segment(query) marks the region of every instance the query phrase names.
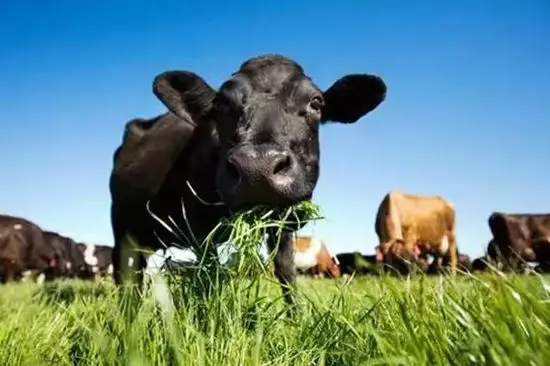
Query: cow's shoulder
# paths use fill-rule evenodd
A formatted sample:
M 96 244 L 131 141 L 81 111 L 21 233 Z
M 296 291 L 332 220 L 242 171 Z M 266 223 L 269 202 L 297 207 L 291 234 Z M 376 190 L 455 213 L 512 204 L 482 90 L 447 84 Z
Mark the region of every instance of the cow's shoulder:
M 307 251 L 311 244 L 312 238 L 311 236 L 294 236 L 293 240 L 295 251 L 302 252 Z
M 16 216 L 9 215 L 3 214 L 5 215 L 0 215 L 0 230 L 14 230 L 22 232 L 37 232 L 42 230 L 39 225 L 28 219 Z
M 387 196 L 388 198 L 389 204 L 405 209 L 413 213 L 416 211 L 423 211 L 433 209 L 442 210 L 440 209 L 453 210 L 454 212 L 454 204 L 444 197 L 439 195 L 433 195 L 409 193 L 396 190 L 394 190 L 389 192 Z

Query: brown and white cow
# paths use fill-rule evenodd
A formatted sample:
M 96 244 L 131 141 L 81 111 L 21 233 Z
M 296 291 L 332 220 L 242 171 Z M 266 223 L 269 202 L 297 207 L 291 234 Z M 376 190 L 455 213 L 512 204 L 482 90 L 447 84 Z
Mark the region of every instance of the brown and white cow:
M 498 212 L 494 212 L 489 216 L 488 223 L 493 236 L 493 247 L 491 251 L 488 247 L 488 256 L 503 264 L 503 270 L 520 270 L 525 262 L 529 262 L 550 263 L 550 214 L 509 214 Z
M 338 258 L 332 256 L 325 244 L 319 238 L 311 236 L 297 236 L 293 238 L 294 252 L 294 261 L 297 272 L 318 277 L 327 275 L 326 276 L 334 278 L 337 278 L 341 276 Z
M 384 263 L 396 267 L 404 259 L 418 262 L 420 257 L 429 254 L 433 255 L 436 262 L 437 267 L 441 268 L 443 258 L 449 258 L 452 275 L 456 274 L 458 260 L 455 227 L 455 210 L 453 204 L 439 196 L 430 196 L 409 194 L 394 190 L 385 195 L 378 209 L 375 224 L 375 230 L 379 239 L 380 250 L 383 257 Z

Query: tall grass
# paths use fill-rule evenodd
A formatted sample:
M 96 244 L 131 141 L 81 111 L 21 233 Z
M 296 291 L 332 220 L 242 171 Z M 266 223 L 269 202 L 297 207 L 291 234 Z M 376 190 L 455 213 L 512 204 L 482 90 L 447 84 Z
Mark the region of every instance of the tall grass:
M 120 293 L 109 280 L 93 283 L 60 281 L 42 286 L 31 284 L 3 286 L 0 296 L 0 360 L 2 365 L 327 365 L 399 364 L 408 365 L 500 364 L 504 365 L 547 364 L 550 357 L 550 288 L 545 277 L 490 275 L 455 278 L 414 276 L 412 280 L 387 276 L 325 280 L 298 279 L 298 292 L 302 307 L 299 318 L 287 318 L 279 284 L 257 255 L 257 246 L 267 231 L 288 225 L 295 213 L 294 209 L 283 213 L 252 211 L 236 215 L 233 221 L 222 222 L 216 230 L 229 230 L 229 238 L 241 251 L 238 262 L 233 267 L 222 267 L 193 241 L 190 245 L 202 262 L 184 277 L 176 274 L 161 275 L 151 278 L 131 318 L 120 308 Z M 318 209 L 310 204 L 305 215 L 311 218 L 319 215 Z M 170 306 L 159 300 L 169 297 Z M 207 239 L 202 244 L 211 244 L 213 238 Z
M 5 286 L 0 295 L 0 359 L 3 365 L 122 365 L 312 365 L 401 364 L 413 365 L 440 364 L 545 365 L 550 358 L 550 289 L 546 278 L 535 276 L 519 276 L 507 277 L 489 275 L 473 278 L 425 278 L 419 275 L 411 281 L 387 277 L 332 281 L 299 279 L 299 286 L 302 303 L 302 315 L 298 321 L 283 316 L 284 303 L 278 298 L 280 290 L 276 284 L 262 280 L 257 295 L 240 286 L 238 294 L 230 287 L 225 287 L 208 299 L 175 297 L 176 310 L 170 319 L 162 316 L 152 295 L 146 295 L 133 322 L 127 324 L 121 316 L 114 287 L 109 281 L 96 284 L 64 281 L 41 287 L 31 284 Z

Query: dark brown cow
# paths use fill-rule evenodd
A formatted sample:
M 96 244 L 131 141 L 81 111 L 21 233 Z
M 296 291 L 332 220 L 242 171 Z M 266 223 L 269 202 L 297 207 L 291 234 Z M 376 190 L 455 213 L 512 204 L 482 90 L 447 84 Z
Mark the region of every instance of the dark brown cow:
M 85 279 L 92 279 L 93 275 L 92 268 L 86 263 L 85 259 L 76 242 L 70 237 L 51 231 L 44 231 L 46 242 L 53 247 L 59 257 L 56 276 Z
M 520 213 L 510 214 L 495 212 L 489 216 L 488 223 L 493 236 L 494 244 L 494 250 L 488 250 L 488 255 L 494 260 L 503 264 L 503 271 L 518 271 L 523 269 L 525 262 L 538 262 L 543 263 L 550 262 L 550 214 L 524 214 Z
M 45 274 L 57 265 L 55 253 L 53 249 L 45 240 L 42 229 L 37 225 L 25 219 L 8 215 L 0 215 L 0 266 L 2 269 L 2 282 L 5 283 L 9 281 L 20 279 L 25 272 L 31 272 L 35 275 L 41 274 Z
M 130 272 L 126 254 L 136 258 L 133 268 L 139 271 L 128 280 L 141 283 L 143 276 L 141 271 L 146 265 L 146 256 L 140 248 L 153 252 L 178 239 L 149 213 L 169 224 L 168 216 L 177 223 L 182 232 L 181 237 L 190 238 L 188 244 L 197 247 L 219 222 L 236 211 L 258 205 L 265 205 L 279 212 L 296 203 L 311 199 L 319 177 L 319 127 L 329 121 L 352 124 L 376 108 L 386 98 L 386 85 L 380 77 L 366 74 L 352 74 L 345 76 L 323 91 L 313 83 L 298 63 L 281 55 L 264 55 L 247 60 L 217 91 L 195 73 L 188 71 L 168 71 L 156 76 L 152 91 L 170 111 L 152 119 L 135 119 L 126 124 L 122 145 L 114 152 L 113 167 L 110 179 L 111 217 L 115 245 L 113 251 L 114 278 L 117 285 L 125 282 L 124 273 Z M 277 249 L 274 258 L 275 275 L 279 280 L 287 304 L 296 302 L 289 287 L 294 287 L 295 275 L 293 261 L 292 232 L 302 227 L 302 223 L 284 231 L 279 241 L 275 228 L 270 231 L 267 244 L 271 252 Z M 218 244 L 227 241 L 227 237 L 222 233 L 212 240 Z M 217 258 L 213 247 L 210 256 Z
M 47 245 L 48 245 L 54 250 L 55 254 L 55 266 L 52 266 L 46 274 L 46 280 L 50 280 L 54 278 L 65 277 L 70 277 L 71 266 L 70 253 L 70 248 L 67 244 L 64 237 L 62 237 L 57 233 L 50 231 L 43 231 L 44 238 Z
M 401 262 L 396 258 L 402 258 L 419 263 L 419 253 L 415 253 L 416 245 L 420 249 L 421 255 L 432 254 L 437 267 L 441 268 L 443 258 L 449 257 L 452 274 L 456 274 L 457 262 L 458 262 L 455 229 L 455 213 L 454 206 L 442 197 L 436 196 L 425 196 L 408 194 L 397 191 L 391 191 L 384 198 L 378 208 L 375 224 L 375 230 L 379 238 L 380 248 L 384 263 L 396 267 Z
M 338 259 L 332 256 L 325 244 L 318 238 L 310 236 L 299 236 L 293 239 L 295 253 L 294 254 L 294 261 L 298 272 L 301 273 L 317 277 L 322 276 L 337 278 L 341 276 Z

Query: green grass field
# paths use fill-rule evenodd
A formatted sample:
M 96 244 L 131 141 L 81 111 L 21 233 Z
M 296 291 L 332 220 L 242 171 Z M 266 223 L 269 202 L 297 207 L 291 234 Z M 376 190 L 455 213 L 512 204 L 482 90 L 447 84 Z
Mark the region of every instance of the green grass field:
M 206 300 L 196 291 L 173 286 L 175 312 L 162 312 L 155 304 L 151 288 L 144 294 L 143 303 L 133 321 L 126 321 L 119 310 L 114 284 L 107 281 L 92 283 L 61 281 L 41 286 L 33 284 L 18 284 L 1 287 L 0 299 L 0 360 L 2 365 L 260 365 L 428 365 L 468 364 L 535 365 L 550 364 L 550 286 L 546 277 L 485 275 L 476 278 L 463 276 L 456 279 L 416 277 L 413 281 L 395 278 L 356 278 L 351 281 L 298 279 L 302 314 L 295 320 L 285 317 L 279 286 L 265 278 L 255 286 L 246 286 L 249 282 L 229 282 Z

